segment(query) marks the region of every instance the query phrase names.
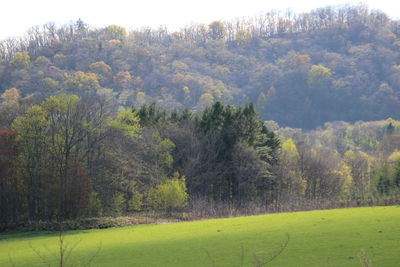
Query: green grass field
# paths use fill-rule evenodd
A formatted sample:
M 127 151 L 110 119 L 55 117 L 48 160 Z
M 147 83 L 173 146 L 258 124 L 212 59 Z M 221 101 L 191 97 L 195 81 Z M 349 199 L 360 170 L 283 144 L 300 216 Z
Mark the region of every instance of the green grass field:
M 400 266 L 400 207 L 374 207 L 274 214 L 269 215 L 210 220 L 160 225 L 142 225 L 101 230 L 70 231 L 65 234 L 65 243 L 76 244 L 69 260 L 70 263 L 82 262 L 102 246 L 91 266 L 239 266 L 243 254 L 244 266 L 252 266 L 255 253 L 261 258 L 278 249 L 285 239 L 285 233 L 289 233 L 290 239 L 286 248 L 269 266 L 360 266 L 359 259 L 360 250 L 364 249 L 368 258 L 372 260 L 374 266 Z M 0 234 L 0 266 L 12 266 L 11 261 L 17 266 L 44 266 L 31 247 L 36 248 L 46 259 L 55 261 L 58 243 L 58 237 L 56 233 L 42 232 L 36 233 Z

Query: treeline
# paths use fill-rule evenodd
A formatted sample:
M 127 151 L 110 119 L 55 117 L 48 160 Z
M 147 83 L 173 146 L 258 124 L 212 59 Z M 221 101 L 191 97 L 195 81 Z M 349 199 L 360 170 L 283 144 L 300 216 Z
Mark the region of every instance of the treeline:
M 98 90 L 111 89 L 113 97 L 122 107 L 140 106 L 154 102 L 163 109 L 201 111 L 207 106 L 219 101 L 237 105 L 252 101 L 263 119 L 276 121 L 281 125 L 293 127 L 312 128 L 328 121 L 344 120 L 349 122 L 385 119 L 396 114 L 400 99 L 399 22 L 376 10 L 370 10 L 364 5 L 337 8 L 327 7 L 303 14 L 271 12 L 255 17 L 223 22 L 215 21 L 207 25 L 190 25 L 177 32 L 169 32 L 167 28 L 134 30 L 128 32 L 122 27 L 114 25 L 99 29 L 91 28 L 81 20 L 69 25 L 58 27 L 52 23 L 32 28 L 24 38 L 0 41 L 0 92 L 13 88 L 18 88 L 23 97 L 43 98 L 63 92 L 83 96 Z
M 342 203 L 346 202 L 351 205 L 393 204 L 398 203 L 400 190 L 400 122 L 390 118 L 384 121 L 360 122 L 353 124 L 341 121 L 328 123 L 318 129 L 310 131 L 286 127 L 281 127 L 274 121 L 266 122 L 267 127 L 281 136 L 282 144 L 280 161 L 274 168 L 274 174 L 278 177 L 281 184 L 280 188 L 284 200 L 292 199 L 292 196 L 304 195 L 308 197 L 316 197 L 329 198 L 330 194 L 337 195 Z
M 153 105 L 146 105 L 136 110 L 130 109 L 116 111 L 117 106 L 110 91 L 81 96 L 61 94 L 47 98 L 34 105 L 20 100 L 17 89 L 3 93 L 0 109 L 0 116 L 9 126 L 0 130 L 0 191 L 1 227 L 28 222 L 62 220 L 87 217 L 124 215 L 143 210 L 168 211 L 186 207 L 189 199 L 205 199 L 210 202 L 227 203 L 238 206 L 253 200 L 266 204 L 273 201 L 273 181 L 271 169 L 278 159 L 279 142 L 275 135 L 267 129 L 259 119 L 251 103 L 239 108 L 217 102 L 197 115 L 187 110 L 180 112 L 167 112 Z
M 237 107 L 217 102 L 200 113 L 193 113 L 187 109 L 180 111 L 167 111 L 154 104 L 134 108 L 120 109 L 111 90 L 104 90 L 82 96 L 62 94 L 49 97 L 37 103 L 31 103 L 29 99 L 21 99 L 17 89 L 10 89 L 1 95 L 0 117 L 3 127 L 0 131 L 0 187 L 1 229 L 29 222 L 48 221 L 107 216 L 131 215 L 141 211 L 170 212 L 178 210 L 207 215 L 229 214 L 234 210 L 248 214 L 269 210 L 276 211 L 364 205 L 393 204 L 399 202 L 400 172 L 400 122 L 390 119 L 385 121 L 349 123 L 342 122 L 328 123 L 322 128 L 309 132 L 291 128 L 280 128 L 277 123 L 271 121 L 263 123 L 259 118 L 252 103 Z

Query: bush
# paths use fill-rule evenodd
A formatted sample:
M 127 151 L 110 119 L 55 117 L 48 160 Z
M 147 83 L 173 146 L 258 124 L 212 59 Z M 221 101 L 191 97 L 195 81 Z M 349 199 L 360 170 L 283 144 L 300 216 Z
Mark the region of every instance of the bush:
M 132 198 L 133 199 L 130 199 L 128 203 L 128 207 L 129 211 L 140 211 L 142 210 L 143 202 L 143 195 L 140 193 L 135 193 Z
M 182 208 L 186 206 L 188 197 L 184 176 L 180 176 L 177 171 L 172 178 L 166 178 L 164 182 L 149 190 L 147 194 L 147 205 L 154 210 L 158 210 L 171 211 L 177 208 Z
M 115 216 L 119 216 L 125 212 L 126 208 L 126 201 L 123 193 L 118 192 L 116 193 L 115 193 L 112 199 L 110 210 L 112 215 Z
M 146 218 L 120 217 L 112 218 L 114 217 L 100 217 L 98 218 L 84 218 L 72 220 L 67 220 L 62 222 L 54 221 L 41 221 L 28 223 L 17 225 L 9 226 L 5 228 L 0 228 L 0 232 L 13 231 L 23 232 L 26 231 L 58 231 L 61 229 L 66 230 L 75 230 L 98 229 L 103 229 L 113 227 L 122 227 L 126 226 L 149 223 L 153 220 Z

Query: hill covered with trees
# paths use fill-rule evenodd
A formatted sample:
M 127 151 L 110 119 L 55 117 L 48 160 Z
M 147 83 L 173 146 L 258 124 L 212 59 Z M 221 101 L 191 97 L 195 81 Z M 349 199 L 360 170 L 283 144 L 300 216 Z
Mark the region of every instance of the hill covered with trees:
M 134 30 L 128 32 L 122 27 L 113 25 L 103 28 L 91 28 L 81 20 L 69 25 L 58 27 L 51 23 L 31 29 L 24 38 L 4 40 L 0 44 L 0 92 L 16 87 L 23 97 L 30 97 L 36 100 L 61 93 L 73 93 L 81 96 L 90 91 L 108 90 L 121 106 L 140 106 L 146 103 L 156 102 L 159 107 L 170 110 L 187 108 L 201 112 L 206 106 L 218 101 L 237 105 L 252 101 L 264 120 L 275 120 L 281 125 L 293 127 L 312 128 L 329 121 L 342 120 L 352 122 L 385 119 L 389 117 L 398 118 L 397 111 L 400 101 L 400 22 L 391 19 L 383 13 L 360 5 L 337 8 L 328 7 L 317 9 L 309 13 L 301 14 L 271 12 L 252 18 L 246 18 L 223 22 L 215 21 L 207 25 L 190 25 L 177 32 L 170 32 L 167 28 Z
M 397 112 L 400 101 L 400 23 L 377 11 L 369 11 L 364 5 L 340 8 L 322 8 L 307 14 L 285 14 L 269 13 L 256 18 L 189 26 L 178 32 L 169 32 L 164 27 L 157 30 L 144 29 L 127 33 L 124 28 L 114 25 L 94 30 L 80 20 L 70 25 L 58 27 L 50 23 L 40 28 L 34 28 L 21 40 L 9 39 L 0 44 L 0 231 L 33 222 L 108 216 L 130 215 L 143 211 L 168 212 L 185 210 L 193 215 L 216 216 L 231 214 L 236 210 L 251 214 L 268 210 L 275 211 L 399 203 L 400 195 L 400 125 Z

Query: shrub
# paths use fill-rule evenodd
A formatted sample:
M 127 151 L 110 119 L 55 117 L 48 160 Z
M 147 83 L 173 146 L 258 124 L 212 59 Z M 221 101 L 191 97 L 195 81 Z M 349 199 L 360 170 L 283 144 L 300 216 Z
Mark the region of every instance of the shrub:
M 112 215 L 114 216 L 118 216 L 125 212 L 126 204 L 125 198 L 123 194 L 124 193 L 117 192 L 116 194 L 115 192 L 113 199 L 112 197 L 112 201 L 110 209 Z
M 128 207 L 129 211 L 140 211 L 142 210 L 143 202 L 143 195 L 140 193 L 135 193 L 132 198 L 133 199 L 130 199 L 128 203 Z
M 147 200 L 148 204 L 152 209 L 157 210 L 171 211 L 177 208 L 182 208 L 186 206 L 188 197 L 184 176 L 180 176 L 177 171 L 172 178 L 166 178 L 164 182 L 150 189 L 147 194 Z

